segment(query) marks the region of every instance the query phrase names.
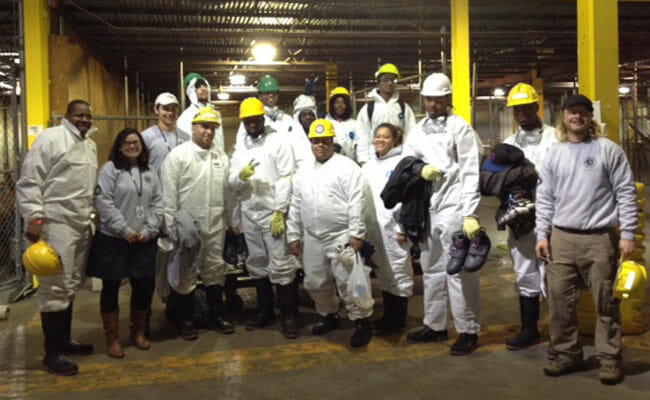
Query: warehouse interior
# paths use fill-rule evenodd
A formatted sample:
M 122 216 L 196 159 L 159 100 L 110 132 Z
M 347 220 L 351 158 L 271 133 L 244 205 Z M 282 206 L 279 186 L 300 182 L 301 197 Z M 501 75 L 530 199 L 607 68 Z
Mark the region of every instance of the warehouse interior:
M 367 102 L 366 94 L 376 85 L 374 73 L 383 63 L 394 63 L 402 73 L 397 90 L 420 119 L 426 114 L 419 91 L 425 77 L 435 71 L 452 76 L 454 111 L 472 123 L 487 152 L 517 128 L 510 109 L 506 107 L 506 93 L 518 82 L 530 83 L 541 94 L 540 118 L 554 126 L 566 96 L 583 92 L 599 102 L 599 116 L 608 137 L 624 147 L 637 181 L 650 184 L 650 46 L 650 0 L 534 0 L 516 3 L 496 0 L 324 0 L 247 1 L 163 0 L 0 0 L 0 98 L 2 102 L 0 153 L 0 305 L 21 282 L 20 258 L 24 244 L 13 189 L 25 153 L 36 134 L 59 123 L 70 100 L 81 98 L 92 104 L 99 164 L 105 163 L 117 132 L 128 125 L 141 131 L 156 121 L 152 102 L 161 91 L 175 93 L 184 105 L 183 77 L 195 71 L 210 81 L 212 102 L 222 114 L 227 149 L 234 145 L 240 100 L 256 95 L 259 79 L 270 74 L 280 82 L 280 107 L 290 113 L 294 99 L 310 87 L 323 114 L 330 89 L 345 85 L 353 95 L 355 111 Z M 303 293 L 300 338 L 288 342 L 275 327 L 247 332 L 241 322 L 251 315 L 256 296 L 250 288 L 240 289 L 246 310 L 231 315 L 237 333 L 227 336 L 203 330 L 197 342 L 181 341 L 163 315 L 164 306 L 156 297 L 152 317 L 152 349 L 144 352 L 126 346 L 127 358 L 118 361 L 105 356 L 97 293 L 88 284 L 75 303 L 74 335 L 96 347 L 93 356 L 75 357 L 81 373 L 73 378 L 56 377 L 43 371 L 39 312 L 35 295 L 11 304 L 7 319 L 0 319 L 0 398 L 84 399 L 200 397 L 231 399 L 349 399 L 369 395 L 379 399 L 571 398 L 646 399 L 650 394 L 650 299 L 643 302 L 635 321 L 635 328 L 623 337 L 625 382 L 609 388 L 598 383 L 593 336 L 582 330 L 588 369 L 560 378 L 544 377 L 548 319 L 544 304 L 541 326 L 545 339 L 538 345 L 516 352 L 506 350 L 504 340 L 518 330 L 519 313 L 505 231 L 498 231 L 493 218 L 499 201 L 483 197 L 479 215 L 494 245 L 487 264 L 481 271 L 481 330 L 478 351 L 467 357 L 449 357 L 449 343 L 407 344 L 404 334 L 375 337 L 364 350 L 347 347 L 352 324 L 323 338 L 311 336 L 309 329 L 318 317 Z M 421 278 L 417 278 L 415 293 L 409 305 L 408 328 L 418 328 L 423 315 Z M 260 44 L 273 46 L 274 56 L 260 62 L 253 53 Z M 122 288 L 121 307 L 128 308 L 127 284 Z M 381 292 L 375 291 L 375 312 L 381 311 Z M 650 203 L 650 190 L 646 189 L 644 204 Z M 126 332 L 127 316 L 120 322 Z

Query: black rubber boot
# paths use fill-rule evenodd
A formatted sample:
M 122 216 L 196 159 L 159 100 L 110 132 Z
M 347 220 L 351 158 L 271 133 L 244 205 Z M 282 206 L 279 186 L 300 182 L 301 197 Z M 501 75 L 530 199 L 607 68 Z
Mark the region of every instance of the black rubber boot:
M 181 335 L 184 340 L 194 340 L 198 339 L 198 332 L 194 325 L 194 318 L 193 314 L 194 308 L 194 290 L 188 294 L 184 295 L 178 294 L 180 302 L 181 307 L 180 323 L 180 327 Z
M 64 354 L 69 355 L 88 355 L 92 354 L 93 350 L 93 346 L 89 344 L 81 344 L 71 339 L 71 328 L 73 309 L 73 304 L 71 301 L 69 305 L 65 312 L 65 317 L 63 329 L 63 336 L 64 340 L 63 349 Z
M 322 335 L 336 329 L 340 327 L 340 318 L 338 314 L 328 314 L 312 327 L 312 335 Z
M 506 341 L 506 345 L 509 350 L 518 350 L 526 348 L 539 343 L 540 341 L 540 336 L 537 325 L 540 311 L 539 296 L 531 297 L 520 296 L 520 311 L 522 327 L 520 333 L 516 336 Z
M 395 304 L 394 300 L 395 296 L 390 293 L 386 291 L 382 291 L 383 305 L 383 314 L 381 318 L 373 323 L 373 328 L 378 331 L 383 332 L 387 330 L 387 326 L 389 325 L 394 313 Z
M 367 345 L 370 341 L 372 337 L 372 332 L 370 324 L 368 318 L 360 319 L 354 321 L 355 325 L 355 330 L 353 334 L 350 339 L 350 343 L 351 347 L 361 347 Z
M 45 356 L 43 359 L 43 363 L 47 369 L 55 374 L 65 376 L 74 375 L 78 374 L 78 366 L 72 362 L 65 356 L 63 351 L 65 338 L 64 333 L 66 322 L 66 311 L 60 311 L 58 312 L 42 312 L 41 317 L 42 327 L 45 338 L 44 342 L 45 350 Z
M 284 285 L 277 285 L 278 296 L 281 306 L 281 322 L 284 337 L 288 339 L 294 339 L 298 337 L 298 330 L 297 317 L 298 313 L 297 294 L 297 286 L 295 282 L 290 283 L 292 284 Z
M 210 311 L 210 319 L 208 325 L 209 329 L 215 330 L 220 332 L 223 334 L 232 334 L 234 331 L 234 327 L 232 323 L 223 318 L 224 307 L 223 300 L 223 288 L 219 285 L 205 286 L 206 297 Z
M 439 331 L 433 330 L 426 326 L 424 326 L 417 330 L 407 333 L 407 339 L 408 343 L 416 344 L 417 343 L 421 343 L 436 342 L 445 341 L 448 339 L 448 335 L 447 330 L 441 330 Z
M 257 279 L 255 283 L 256 287 L 258 308 L 258 314 L 254 317 L 246 322 L 246 330 L 252 330 L 257 328 L 264 327 L 275 321 L 275 315 L 273 310 L 274 306 L 274 301 L 273 286 L 267 277 L 263 279 Z
M 452 345 L 451 350 L 451 355 L 457 356 L 468 355 L 476 349 L 478 345 L 478 334 L 460 333 L 459 337 L 456 342 Z
M 409 297 L 395 296 L 394 301 L 394 315 L 392 329 L 389 329 L 389 331 L 394 332 L 399 332 L 406 327 L 406 320 L 408 311 Z

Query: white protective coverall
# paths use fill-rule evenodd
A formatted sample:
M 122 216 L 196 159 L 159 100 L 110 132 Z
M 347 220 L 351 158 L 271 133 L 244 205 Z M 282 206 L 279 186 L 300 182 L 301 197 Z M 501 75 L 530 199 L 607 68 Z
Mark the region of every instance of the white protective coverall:
M 191 139 L 192 138 L 178 128 L 174 131 L 168 132 L 163 130 L 156 124 L 144 130 L 141 134 L 145 144 L 149 152 L 149 163 L 153 168 L 156 173 L 160 174 L 160 169 L 165 158 L 173 148 Z
M 211 88 L 208 82 L 204 79 L 207 85 L 208 91 L 208 103 L 203 103 L 199 102 L 195 86 L 196 81 L 203 78 L 197 77 L 190 81 L 186 89 L 186 97 L 190 100 L 191 104 L 182 112 L 177 121 L 177 129 L 185 135 L 189 141 L 192 136 L 192 121 L 201 108 L 208 107 L 212 107 L 218 115 L 219 119 L 222 123 L 215 129 L 214 144 L 223 152 L 225 152 L 225 145 L 223 127 L 223 120 L 219 111 L 215 109 L 211 102 Z
M 333 117 L 328 113 L 325 118 L 333 124 L 336 135 L 333 141 L 341 146 L 341 154 L 355 161 L 356 161 L 357 137 L 355 132 L 356 126 L 356 121 L 353 117 L 346 120 L 340 120 Z
M 246 135 L 241 146 L 237 146 L 232 156 L 229 181 L 232 189 L 238 194 L 241 201 L 242 227 L 249 253 L 246 262 L 247 270 L 254 279 L 269 278 L 272 284 L 287 285 L 294 280 L 296 261 L 288 251 L 285 234 L 274 238 L 270 230 L 270 221 L 275 210 L 287 213 L 291 196 L 291 179 L 295 169 L 295 162 L 292 149 L 286 136 L 273 130 L 270 126 L 266 126 L 264 133 L 254 139 L 250 136 Z M 255 173 L 246 181 L 242 181 L 239 177 L 240 170 L 252 160 L 259 163 L 255 168 Z
M 37 136 L 30 151 L 26 155 L 20 177 L 16 185 L 16 196 L 18 208 L 26 223 L 38 219 L 43 219 L 42 239 L 54 249 L 61 259 L 62 271 L 56 275 L 39 277 L 39 307 L 41 312 L 56 312 L 66 310 L 84 279 L 87 258 L 91 240 L 91 217 L 93 201 L 93 190 L 96 184 L 97 166 L 97 153 L 95 141 L 87 137 L 95 130 L 91 128 L 84 139 L 77 128 L 64 118 L 62 124 L 46 130 Z
M 368 98 L 374 101 L 374 107 L 372 115 L 372 121 L 368 121 L 368 104 L 364 105 L 357 114 L 356 125 L 354 131 L 357 138 L 356 160 L 360 163 L 364 163 L 370 160 L 373 152 L 372 141 L 376 127 L 382 123 L 387 122 L 399 127 L 403 130 L 405 140 L 416 124 L 415 116 L 411 108 L 408 104 L 404 104 L 404 114 L 398 101 L 399 97 L 397 90 L 387 102 L 381 97 L 377 88 L 375 88 L 368 94 Z
M 174 240 L 173 233 L 168 230 L 173 226 L 174 216 L 177 210 L 185 210 L 200 223 L 203 242 L 202 253 L 200 257 L 199 273 L 205 286 L 219 285 L 223 286 L 225 279 L 225 264 L 222 256 L 226 229 L 230 222 L 225 220 L 230 217 L 230 194 L 228 186 L 229 163 L 227 155 L 214 144 L 207 151 L 191 141 L 182 144 L 171 151 L 163 163 L 161 171 L 161 180 L 163 191 L 163 230 Z M 197 285 L 197 276 L 182 276 L 180 286 L 174 289 L 180 294 L 189 294 Z
M 463 217 L 475 215 L 480 200 L 479 183 L 479 150 L 474 131 L 460 116 L 450 115 L 433 119 L 426 117 L 419 122 L 414 130 L 410 132 L 404 147 L 404 156 L 412 155 L 442 171 L 444 175 L 441 180 L 433 184 L 433 192 L 430 202 L 430 232 L 425 243 L 421 245 L 421 263 L 423 272 L 424 294 L 424 318 L 423 323 L 431 329 L 438 331 L 447 329 L 447 305 L 449 301 L 456 331 L 460 333 L 476 334 L 480 331 L 479 318 L 479 274 L 462 271 L 454 276 L 446 273 L 453 232 L 462 231 Z
M 535 246 L 537 241 L 535 229 L 516 239 L 508 229 L 508 243 L 516 277 L 515 287 L 520 296 L 529 297 L 539 296 L 544 290 L 544 263 L 539 262 L 535 253 Z M 532 131 L 526 131 L 521 128 L 514 134 L 505 139 L 504 143 L 518 147 L 523 151 L 526 158 L 534 164 L 539 174 L 542 167 L 544 158 L 553 145 L 557 143 L 555 128 L 545 124 Z
M 347 245 L 351 236 L 361 239 L 365 238 L 365 224 L 362 217 L 363 199 L 363 180 L 359 166 L 348 158 L 335 153 L 331 158 L 324 163 L 314 162 L 299 168 L 294 178 L 291 202 L 287 224 L 287 239 L 289 243 L 302 239 L 303 243 L 302 261 L 305 274 L 304 287 L 315 302 L 317 312 L 322 316 L 338 313 L 339 297 L 345 305 L 350 321 L 369 317 L 372 313 L 372 307 L 366 309 L 358 307 L 348 296 L 347 287 L 350 271 L 336 260 L 336 247 Z M 339 296 L 335 295 L 338 288 Z
M 366 182 L 371 190 L 371 196 L 367 196 L 365 211 L 366 218 L 370 219 L 367 223 L 368 239 L 374 244 L 376 251 L 372 258 L 379 268 L 375 271 L 379 279 L 381 289 L 396 296 L 405 297 L 411 297 L 413 289 L 413 270 L 410 263 L 408 245 L 398 243 L 396 239 L 398 234 L 404 233 L 398 221 L 401 208 L 401 203 L 390 209 L 386 209 L 380 196 L 385 185 L 392 174 L 395 167 L 402 159 L 402 145 L 392 149 L 382 157 L 378 158 L 376 154 L 370 161 L 363 166 L 362 171 Z

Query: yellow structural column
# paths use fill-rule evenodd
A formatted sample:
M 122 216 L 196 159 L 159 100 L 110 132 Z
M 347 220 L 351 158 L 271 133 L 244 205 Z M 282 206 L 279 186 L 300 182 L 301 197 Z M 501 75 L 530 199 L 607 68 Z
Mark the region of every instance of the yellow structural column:
M 471 123 L 470 69 L 470 41 L 469 18 L 469 0 L 454 0 L 450 2 L 451 8 L 451 25 L 452 71 L 453 104 L 456 114 L 462 117 L 469 123 Z
M 538 110 L 538 114 L 539 118 L 544 119 L 544 82 L 543 78 L 538 77 L 538 73 L 537 70 L 533 70 L 531 74 L 532 85 L 535 89 L 538 94 L 539 99 L 538 102 L 539 107 Z
M 49 78 L 48 39 L 50 28 L 50 14 L 47 4 L 47 0 L 24 0 L 25 73 L 26 77 L 25 85 L 26 89 L 25 97 L 27 112 L 27 124 L 30 144 L 38 133 L 47 127 L 50 111 Z
M 606 124 L 606 131 L 608 138 L 620 144 L 620 115 L 618 91 L 619 83 L 618 4 L 618 0 L 577 0 L 578 30 L 578 78 L 580 92 L 588 97 L 593 101 L 600 101 L 601 121 Z

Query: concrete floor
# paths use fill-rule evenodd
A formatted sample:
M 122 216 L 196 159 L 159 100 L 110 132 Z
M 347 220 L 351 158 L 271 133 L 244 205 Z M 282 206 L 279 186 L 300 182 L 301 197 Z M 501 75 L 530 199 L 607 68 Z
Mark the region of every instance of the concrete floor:
M 650 399 L 650 333 L 624 337 L 624 383 L 611 387 L 601 385 L 597 378 L 598 367 L 591 338 L 583 337 L 588 367 L 586 371 L 557 378 L 545 377 L 542 372 L 547 342 L 522 351 L 514 352 L 505 349 L 504 341 L 518 330 L 519 316 L 517 295 L 513 289 L 514 276 L 509 255 L 500 245 L 505 244 L 505 232 L 497 232 L 493 222 L 496 200 L 484 199 L 481 208 L 482 221 L 487 227 L 494 246 L 487 265 L 481 270 L 482 326 L 478 349 L 467 357 L 451 357 L 448 350 L 456 336 L 452 327 L 450 340 L 444 343 L 413 345 L 406 343 L 405 334 L 374 338 L 366 349 L 353 350 L 347 344 L 354 327 L 348 321 L 341 329 L 322 337 L 312 337 L 308 331 L 317 318 L 312 308 L 301 307 L 301 337 L 291 341 L 283 339 L 278 323 L 266 329 L 249 332 L 244 330 L 243 323 L 255 305 L 252 289 L 241 289 L 248 311 L 231 317 L 236 323 L 236 334 L 225 336 L 209 331 L 201 331 L 199 341 L 183 342 L 163 317 L 163 306 L 156 297 L 154 304 L 152 348 L 148 351 L 139 351 L 127 342 L 128 312 L 121 314 L 122 335 L 126 358 L 119 360 L 110 359 L 105 353 L 105 344 L 99 314 L 99 293 L 82 290 L 75 304 L 73 336 L 96 347 L 94 355 L 73 357 L 80 367 L 80 375 L 73 377 L 58 377 L 43 371 L 41 363 L 43 349 L 39 315 L 35 297 L 12 305 L 10 321 L 0 321 L 0 398 L 61 399 L 195 399 L 357 399 L 368 397 L 379 399 L 506 399 Z M 422 286 L 419 276 L 416 282 L 416 294 L 410 302 L 408 329 L 420 327 L 422 315 Z M 121 308 L 128 311 L 128 284 L 122 288 Z M 543 334 L 547 333 L 548 320 L 544 303 L 541 327 Z M 646 304 L 645 315 L 646 325 L 650 324 L 650 310 Z M 379 301 L 375 307 L 380 315 Z

